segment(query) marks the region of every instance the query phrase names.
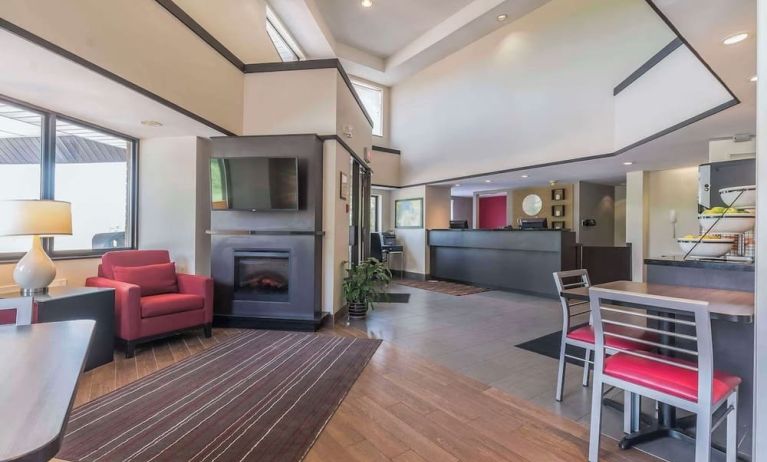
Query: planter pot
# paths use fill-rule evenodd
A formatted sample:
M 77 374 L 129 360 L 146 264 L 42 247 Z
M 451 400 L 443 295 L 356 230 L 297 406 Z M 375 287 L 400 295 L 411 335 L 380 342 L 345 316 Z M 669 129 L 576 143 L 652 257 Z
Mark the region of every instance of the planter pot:
M 359 319 L 365 318 L 368 310 L 367 304 L 363 303 L 349 303 L 348 308 L 348 313 L 350 318 Z

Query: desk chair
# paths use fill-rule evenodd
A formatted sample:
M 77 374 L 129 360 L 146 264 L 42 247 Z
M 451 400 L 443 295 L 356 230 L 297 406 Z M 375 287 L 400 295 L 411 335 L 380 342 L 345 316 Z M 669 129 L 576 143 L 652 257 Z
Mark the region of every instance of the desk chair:
M 0 299 L 0 312 L 5 311 L 15 310 L 15 320 L 11 324 L 22 325 L 31 325 L 33 318 L 33 297 L 17 297 Z M 2 321 L 8 321 L 7 317 L 4 315 Z M 1 325 L 6 322 L 0 322 Z
M 601 396 L 604 385 L 620 388 L 631 393 L 647 397 L 696 414 L 696 435 L 695 462 L 710 462 L 711 434 L 726 419 L 726 462 L 735 462 L 737 455 L 737 401 L 741 378 L 714 370 L 711 325 L 707 302 L 680 299 L 606 289 L 590 288 L 590 302 L 596 336 L 594 376 L 589 451 L 589 462 L 598 462 L 601 430 Z M 660 354 L 614 347 L 615 354 L 606 359 L 606 350 L 611 339 L 623 339 L 622 335 L 609 331 L 613 327 L 629 328 L 637 332 L 660 334 L 660 341 L 642 340 L 642 344 L 659 348 Z M 680 333 L 675 330 L 677 326 L 693 329 L 695 333 Z M 643 322 L 647 319 L 657 321 L 657 327 L 646 327 Z M 650 313 L 626 307 L 642 307 Z M 714 415 L 718 409 L 722 410 L 714 422 Z M 620 321 L 613 319 L 616 314 L 622 317 Z

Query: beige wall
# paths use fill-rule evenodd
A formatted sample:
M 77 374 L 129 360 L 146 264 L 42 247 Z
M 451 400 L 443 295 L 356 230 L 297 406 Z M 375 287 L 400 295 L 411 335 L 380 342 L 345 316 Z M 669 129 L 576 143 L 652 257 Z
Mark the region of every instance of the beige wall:
M 574 190 L 573 185 L 567 184 L 559 184 L 552 187 L 549 186 L 517 189 L 513 190 L 509 200 L 506 202 L 512 202 L 509 206 L 512 214 L 507 216 L 511 217 L 509 224 L 516 227 L 520 218 L 532 218 L 522 211 L 522 203 L 525 197 L 531 194 L 537 194 L 543 199 L 543 208 L 536 218 L 547 218 L 550 227 L 552 221 L 565 221 L 565 227 L 569 229 L 574 229 L 573 215 L 574 207 Z M 565 200 L 553 202 L 551 193 L 553 189 L 565 189 Z M 552 205 L 565 205 L 565 213 L 564 217 L 554 217 L 552 214 Z
M 698 167 L 693 167 L 669 170 L 649 172 L 649 206 L 648 257 L 657 257 L 665 255 L 681 255 L 682 253 L 674 236 L 673 226 L 670 220 L 670 211 L 675 210 L 677 215 L 676 236 L 681 238 L 687 234 L 698 234 L 700 230 L 697 215 L 698 195 Z
M 391 146 L 390 133 L 391 135 L 391 88 L 362 78 L 355 76 L 349 76 L 352 80 L 371 85 L 382 89 L 382 100 L 383 112 L 382 116 L 383 122 L 383 127 L 382 136 L 373 136 L 373 144 L 379 146 L 396 148 L 395 146 Z
M 387 186 L 400 186 L 400 155 L 373 150 L 370 165 L 373 171 L 372 180 L 372 185 Z
M 393 191 L 375 188 L 371 188 L 371 195 L 375 195 L 380 197 L 380 201 L 379 206 L 381 211 L 379 219 L 381 220 L 381 230 L 386 231 L 393 230 L 394 226 L 393 220 L 392 197 L 392 192 Z
M 644 260 L 648 256 L 649 210 L 649 173 L 642 171 L 627 172 L 626 179 L 626 241 L 632 244 L 632 272 L 633 280 L 639 282 L 645 281 Z
M 317 69 L 315 70 L 289 71 L 247 74 L 245 78 L 243 128 L 243 133 L 247 135 L 265 135 L 314 133 L 322 135 L 335 134 L 337 125 L 336 113 L 337 107 L 337 77 L 338 73 L 336 69 Z
M 405 256 L 405 271 L 413 273 L 427 274 L 426 228 L 419 229 L 395 229 L 398 241 L 403 244 Z M 405 188 L 392 191 L 391 210 L 392 222 L 395 218 L 395 204 L 397 200 L 405 199 L 420 198 L 424 198 L 424 209 L 426 206 L 426 186 L 416 186 L 418 187 Z
M 139 192 L 139 247 L 143 249 L 168 249 L 180 272 L 189 272 L 209 275 L 210 237 L 204 232 L 210 227 L 210 215 L 208 175 L 211 142 L 193 137 L 151 139 L 142 141 L 139 166 L 140 187 Z
M 359 157 L 364 159 L 364 154 L 366 149 L 371 149 L 372 145 L 372 128 L 363 111 L 347 85 L 339 73 L 335 72 L 336 84 L 336 126 L 335 133 L 341 137 L 353 150 Z M 346 131 L 351 128 L 351 137 L 347 136 Z
M 343 304 L 341 286 L 349 256 L 349 216 L 346 210 L 346 201 L 340 199 L 340 171 L 350 175 L 350 162 L 351 158 L 345 149 L 335 140 L 329 140 L 324 143 L 323 172 L 323 228 L 324 232 L 323 243 L 322 308 L 324 312 L 334 313 L 342 308 Z
M 615 187 L 615 197 L 614 220 L 615 225 L 614 230 L 614 246 L 624 246 L 626 243 L 626 185 L 620 185 Z
M 144 0 L 5 0 L 0 3 L 0 17 L 61 47 L 235 133 L 240 133 L 242 128 L 243 86 L 243 73 L 226 60 L 156 2 Z M 253 0 L 262 5 L 264 0 Z

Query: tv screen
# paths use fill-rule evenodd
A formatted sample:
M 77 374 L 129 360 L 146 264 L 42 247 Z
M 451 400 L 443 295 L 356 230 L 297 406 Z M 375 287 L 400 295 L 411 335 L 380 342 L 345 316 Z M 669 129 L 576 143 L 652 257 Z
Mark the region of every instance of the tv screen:
M 211 192 L 212 210 L 244 210 L 251 211 L 298 210 L 298 171 L 296 158 L 240 157 L 238 158 L 213 158 L 210 162 Z

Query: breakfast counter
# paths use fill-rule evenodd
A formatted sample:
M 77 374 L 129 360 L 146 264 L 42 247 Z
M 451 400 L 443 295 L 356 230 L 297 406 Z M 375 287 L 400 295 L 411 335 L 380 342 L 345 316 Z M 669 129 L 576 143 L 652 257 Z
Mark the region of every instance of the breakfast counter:
M 436 278 L 477 285 L 482 287 L 523 292 L 551 297 L 557 296 L 551 273 L 576 268 L 576 254 L 575 233 L 568 231 L 550 230 L 431 230 L 427 233 L 430 252 L 430 275 Z
M 647 272 L 647 283 L 654 283 L 729 290 L 735 290 L 753 292 L 755 285 L 755 272 L 753 263 L 742 261 L 691 259 L 686 260 L 681 257 L 659 257 L 645 260 Z

